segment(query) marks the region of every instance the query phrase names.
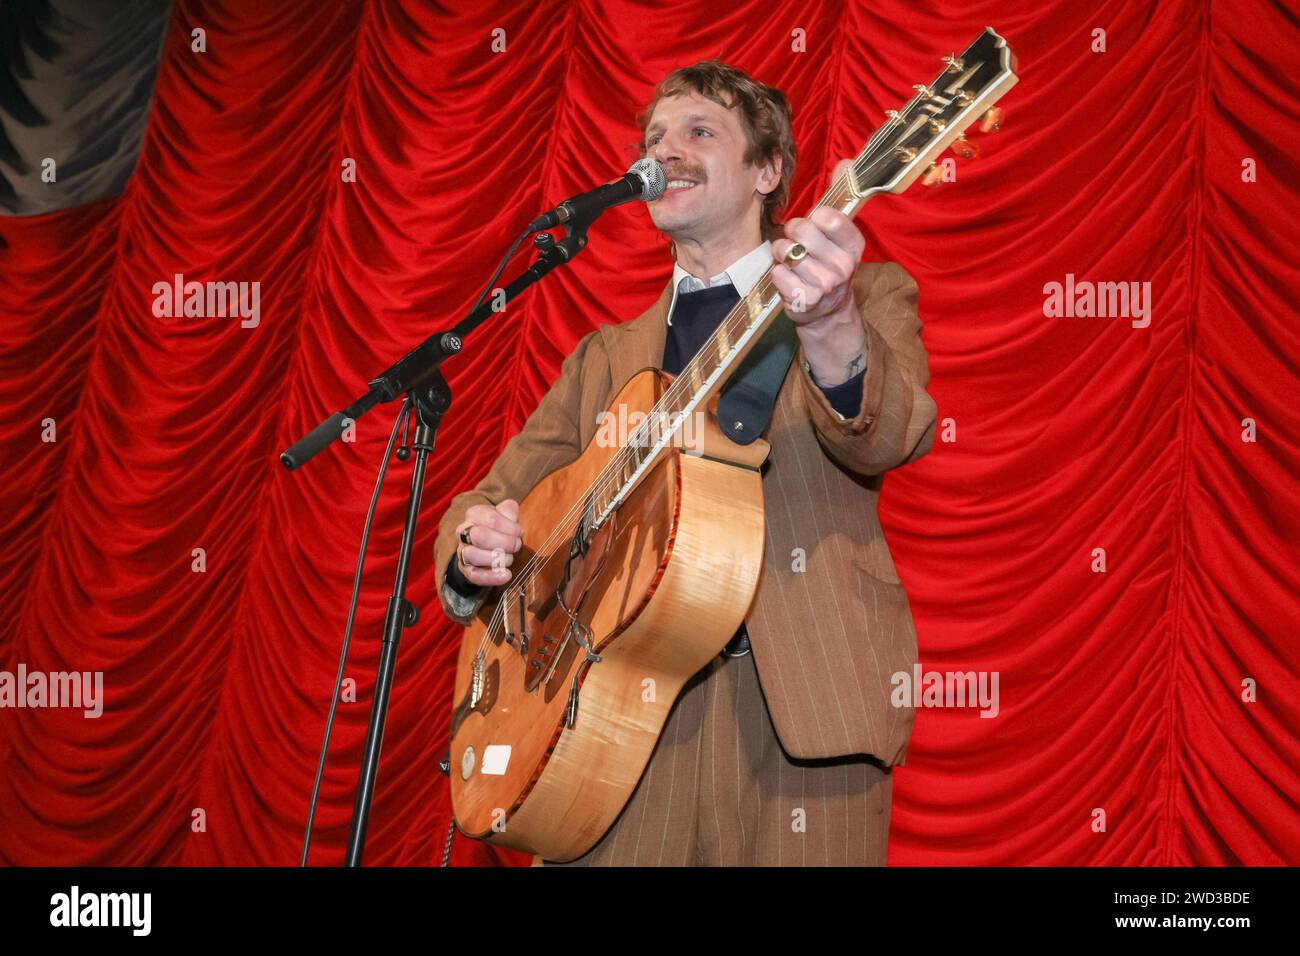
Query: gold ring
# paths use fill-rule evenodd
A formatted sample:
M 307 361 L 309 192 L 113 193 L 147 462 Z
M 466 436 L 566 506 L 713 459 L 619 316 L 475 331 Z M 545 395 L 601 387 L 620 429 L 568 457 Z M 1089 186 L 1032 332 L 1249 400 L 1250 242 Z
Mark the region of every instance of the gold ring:
M 788 251 L 783 261 L 784 264 L 791 265 L 805 258 L 807 254 L 806 248 L 801 243 L 795 243 Z

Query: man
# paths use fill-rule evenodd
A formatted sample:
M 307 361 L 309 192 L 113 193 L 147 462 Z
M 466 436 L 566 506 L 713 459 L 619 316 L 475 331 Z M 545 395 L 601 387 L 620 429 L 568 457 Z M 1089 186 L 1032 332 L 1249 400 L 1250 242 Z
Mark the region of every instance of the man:
M 743 295 L 798 242 L 807 256 L 771 271 L 798 338 L 798 349 L 780 388 L 767 433 L 772 452 L 762 474 L 767 537 L 760 585 L 744 625 L 721 655 L 686 683 L 645 772 L 622 814 L 579 865 L 884 865 L 892 792 L 891 767 L 902 763 L 915 712 L 890 706 L 891 675 L 912 670 L 917 650 L 911 615 L 877 518 L 882 473 L 922 456 L 932 445 L 936 409 L 926 391 L 928 369 L 912 278 L 897 264 L 860 264 L 865 238 L 849 218 L 830 208 L 778 226 L 774 217 L 786 201 L 796 158 L 785 94 L 714 60 L 673 72 L 659 87 L 643 119 L 644 150 L 664 166 L 670 188 L 649 207 L 654 224 L 672 239 L 676 260 L 673 279 L 653 307 L 628 324 L 602 327 L 583 338 L 564 364 L 559 379 L 477 488 L 453 498 L 435 544 L 440 594 L 449 617 L 466 624 L 490 589 L 506 583 L 522 537 L 517 504 L 543 476 L 577 458 L 595 431 L 594 416 L 636 370 L 652 364 L 677 372 Z

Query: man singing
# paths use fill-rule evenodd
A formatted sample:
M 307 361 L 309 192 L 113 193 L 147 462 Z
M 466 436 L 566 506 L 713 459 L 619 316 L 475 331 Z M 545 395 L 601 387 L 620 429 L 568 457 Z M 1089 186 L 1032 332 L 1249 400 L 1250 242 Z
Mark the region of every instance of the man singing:
M 861 263 L 866 240 L 850 218 L 830 207 L 777 225 L 796 166 L 790 107 L 784 93 L 714 60 L 674 71 L 659 86 L 642 120 L 643 149 L 665 168 L 669 189 L 648 206 L 655 226 L 671 238 L 676 261 L 671 281 L 654 305 L 634 321 L 589 332 L 565 362 L 559 379 L 477 487 L 455 497 L 441 523 L 436 548 L 440 596 L 450 618 L 467 624 L 490 591 L 512 579 L 509 565 L 523 542 L 517 503 L 546 475 L 580 457 L 579 407 L 604 407 L 634 371 L 652 364 L 676 374 L 769 268 L 799 345 L 777 395 L 766 434 L 772 452 L 762 474 L 766 535 L 762 575 L 745 623 L 724 650 L 684 686 L 634 794 L 614 824 L 575 865 L 884 865 L 889 827 L 893 765 L 902 764 L 915 712 L 890 705 L 891 677 L 911 672 L 918 655 L 911 613 L 877 517 L 883 473 L 920 457 L 931 448 L 936 417 L 913 279 L 896 263 Z M 807 255 L 783 264 L 797 242 Z

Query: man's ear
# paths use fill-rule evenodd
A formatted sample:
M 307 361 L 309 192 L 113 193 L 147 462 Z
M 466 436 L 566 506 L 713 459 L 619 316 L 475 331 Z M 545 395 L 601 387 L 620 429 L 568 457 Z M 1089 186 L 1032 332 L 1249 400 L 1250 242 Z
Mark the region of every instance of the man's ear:
M 757 191 L 764 195 L 772 193 L 780 184 L 782 171 L 782 158 L 778 153 L 759 167 L 759 177 L 756 187 Z

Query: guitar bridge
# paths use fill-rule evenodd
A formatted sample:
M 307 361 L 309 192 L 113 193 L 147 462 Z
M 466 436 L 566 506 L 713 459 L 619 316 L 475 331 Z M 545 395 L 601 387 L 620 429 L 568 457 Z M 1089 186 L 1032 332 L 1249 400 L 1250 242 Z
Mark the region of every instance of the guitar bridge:
M 503 598 L 503 629 L 505 642 L 515 648 L 523 657 L 527 657 L 529 646 L 529 639 L 527 625 L 528 601 L 525 583 L 521 583 L 516 589 L 508 590 Z

